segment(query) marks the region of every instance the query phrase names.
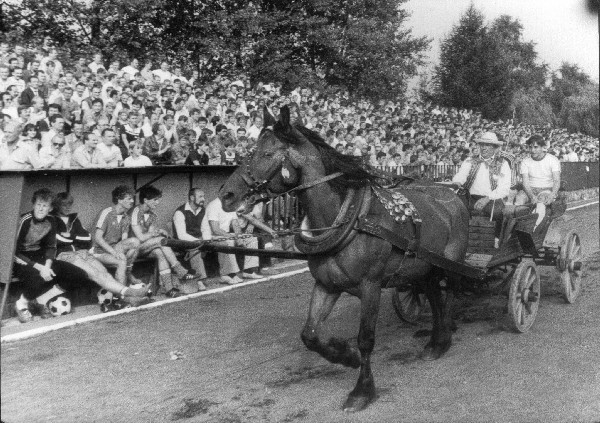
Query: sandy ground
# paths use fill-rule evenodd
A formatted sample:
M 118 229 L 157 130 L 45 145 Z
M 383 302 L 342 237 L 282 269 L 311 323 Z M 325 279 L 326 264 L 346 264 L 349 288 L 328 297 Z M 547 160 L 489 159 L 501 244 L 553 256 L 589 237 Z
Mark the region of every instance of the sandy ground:
M 506 328 L 505 299 L 499 296 L 460 297 L 456 309 L 458 327 L 451 350 L 437 362 L 422 362 L 417 357 L 427 339 L 414 337 L 416 330 L 430 327 L 427 315 L 414 327 L 400 322 L 391 308 L 391 291 L 384 292 L 372 365 L 380 398 L 365 411 L 352 415 L 341 412 L 341 405 L 357 379 L 357 371 L 329 363 L 303 347 L 299 335 L 305 318 L 312 279 L 306 274 L 109 319 L 1 346 L 1 410 L 3 422 L 304 422 L 600 422 L 600 315 L 597 311 L 600 301 L 598 237 L 598 205 L 569 213 L 574 217 L 559 229 L 575 228 L 582 236 L 587 256 L 583 290 L 575 305 L 566 305 L 561 296 L 558 273 L 552 268 L 542 268 L 542 299 L 536 322 L 527 334 L 515 334 Z M 343 295 L 328 322 L 328 332 L 353 340 L 357 334 L 359 301 Z M 181 359 L 171 360 L 172 352 L 179 352 Z

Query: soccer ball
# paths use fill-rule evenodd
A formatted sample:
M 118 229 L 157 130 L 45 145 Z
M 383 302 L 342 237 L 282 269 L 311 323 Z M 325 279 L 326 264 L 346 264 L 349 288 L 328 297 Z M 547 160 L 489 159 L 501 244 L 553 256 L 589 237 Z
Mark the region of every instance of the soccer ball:
M 71 311 L 71 303 L 69 299 L 62 296 L 58 296 L 48 302 L 48 307 L 53 316 L 59 316 L 69 314 Z
M 101 305 L 107 305 L 111 304 L 114 300 L 114 296 L 113 293 L 105 289 L 102 289 L 98 291 L 97 295 L 98 299 L 98 303 Z

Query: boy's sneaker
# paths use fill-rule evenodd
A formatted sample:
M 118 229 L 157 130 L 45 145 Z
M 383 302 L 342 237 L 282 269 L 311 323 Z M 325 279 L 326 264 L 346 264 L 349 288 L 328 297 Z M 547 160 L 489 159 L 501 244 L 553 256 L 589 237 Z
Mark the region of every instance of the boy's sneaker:
M 262 279 L 263 277 L 263 276 L 256 273 L 248 273 L 244 272 L 243 274 L 242 272 L 242 277 L 246 279 Z
M 198 280 L 198 283 L 197 281 L 199 291 L 203 291 L 207 290 L 207 288 L 203 282 L 202 280 Z
M 241 281 L 237 276 L 234 278 L 226 275 L 221 277 L 219 281 L 221 284 L 234 285 L 240 282 Z M 236 282 L 235 278 L 239 279 Z
M 147 297 L 142 298 L 138 297 L 131 297 L 125 296 L 122 300 L 123 304 L 129 305 L 133 307 L 136 307 L 148 304 L 152 302 L 153 302 L 153 300 Z
M 33 320 L 33 316 L 31 312 L 28 308 L 20 309 L 16 308 L 16 311 L 19 322 L 24 323 L 32 322 Z
M 36 301 L 32 301 L 31 305 L 34 307 L 34 311 L 43 319 L 53 318 L 54 316 L 51 312 L 47 304 L 41 305 L 43 304 L 40 304 Z

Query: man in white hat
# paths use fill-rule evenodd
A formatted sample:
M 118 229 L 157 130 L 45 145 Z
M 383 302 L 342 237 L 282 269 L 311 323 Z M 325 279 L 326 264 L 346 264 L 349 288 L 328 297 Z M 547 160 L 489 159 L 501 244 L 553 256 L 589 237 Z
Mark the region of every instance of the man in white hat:
M 458 172 L 453 178 L 453 182 L 459 184 L 470 193 L 469 209 L 488 216 L 493 215 L 494 220 L 501 220 L 504 206 L 503 199 L 508 196 L 511 184 L 511 170 L 508 161 L 500 154 L 500 148 L 503 144 L 493 132 L 485 132 L 476 141 L 479 145 L 480 153 L 479 157 L 468 158 L 462 164 Z

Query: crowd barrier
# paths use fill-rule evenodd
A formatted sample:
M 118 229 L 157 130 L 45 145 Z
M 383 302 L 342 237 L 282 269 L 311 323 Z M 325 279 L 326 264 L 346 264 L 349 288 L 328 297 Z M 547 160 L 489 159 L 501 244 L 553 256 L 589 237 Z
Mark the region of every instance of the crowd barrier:
M 566 190 L 571 191 L 593 188 L 599 186 L 600 171 L 599 162 L 561 162 L 561 179 L 565 182 Z M 410 165 L 397 167 L 381 166 L 379 168 L 388 172 L 400 175 L 412 175 L 438 181 L 451 180 L 461 166 L 455 165 Z

